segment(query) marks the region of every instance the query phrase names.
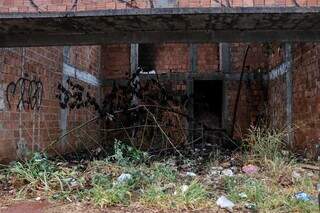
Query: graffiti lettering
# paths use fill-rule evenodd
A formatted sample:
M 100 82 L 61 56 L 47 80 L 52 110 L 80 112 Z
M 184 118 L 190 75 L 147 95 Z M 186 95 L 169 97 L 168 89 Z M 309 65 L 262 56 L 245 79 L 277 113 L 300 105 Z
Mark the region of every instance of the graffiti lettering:
M 18 98 L 17 109 L 30 109 L 35 110 L 33 109 L 39 110 L 41 106 L 43 93 L 43 85 L 40 79 L 34 79 L 32 80 L 27 77 L 23 77 L 19 78 L 16 82 L 13 82 L 9 83 L 6 89 L 6 97 L 9 110 L 11 107 L 11 99 L 15 97 L 17 97 Z

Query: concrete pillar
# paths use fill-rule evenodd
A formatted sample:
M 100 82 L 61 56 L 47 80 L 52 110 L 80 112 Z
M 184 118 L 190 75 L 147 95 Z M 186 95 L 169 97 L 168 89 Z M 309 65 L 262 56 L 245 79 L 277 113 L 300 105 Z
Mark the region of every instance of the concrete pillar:
M 61 108 L 60 111 L 60 122 L 59 124 L 61 132 L 61 136 L 64 135 L 67 131 L 68 112 L 68 108 L 64 109 Z M 64 64 L 70 64 L 70 48 L 69 46 L 65 46 L 63 49 L 63 59 L 62 70 L 65 67 Z M 68 76 L 63 73 L 65 73 L 64 70 L 62 72 L 62 86 L 66 88 L 68 87 L 67 82 Z M 62 149 L 67 142 L 67 137 L 66 135 L 63 139 L 62 137 L 61 143 Z M 63 95 L 62 97 L 62 101 L 64 99 Z
M 219 43 L 219 59 L 220 69 L 224 75 L 230 73 L 231 69 L 231 56 L 230 43 Z M 226 129 L 227 132 L 231 131 L 230 130 L 230 126 L 228 110 L 227 90 L 227 81 L 225 77 L 223 78 L 222 99 L 222 128 Z
M 189 66 L 190 64 L 189 71 L 187 81 L 187 95 L 189 99 L 188 110 L 188 114 L 190 118 L 189 117 L 188 123 L 188 127 L 190 131 L 188 133 L 188 138 L 189 142 L 192 142 L 194 138 L 193 136 L 194 122 L 194 96 L 193 98 L 194 92 L 194 83 L 193 74 L 197 72 L 197 44 L 190 44 L 189 49 Z
M 130 66 L 131 74 L 135 72 L 137 69 L 139 65 L 138 62 L 139 55 L 138 51 L 139 47 L 139 44 L 131 44 L 130 47 Z
M 292 65 L 293 61 L 292 56 L 292 47 L 291 43 L 285 43 L 285 49 L 284 47 L 285 55 L 285 63 L 287 63 L 288 64 L 287 69 L 288 69 L 286 73 L 286 122 L 288 130 L 289 131 L 288 134 L 287 140 L 288 144 L 292 144 L 293 140 L 292 121 L 292 115 L 293 93 L 292 74 Z

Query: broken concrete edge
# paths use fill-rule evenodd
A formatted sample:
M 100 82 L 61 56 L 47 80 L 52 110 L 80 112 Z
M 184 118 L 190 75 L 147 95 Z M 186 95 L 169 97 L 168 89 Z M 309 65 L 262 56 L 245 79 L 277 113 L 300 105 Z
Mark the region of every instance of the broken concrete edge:
M 35 12 L 22 12 L 0 13 L 0 19 L 10 19 L 33 18 L 58 18 L 79 17 L 118 16 L 124 16 L 129 15 L 129 16 L 152 15 L 175 15 L 204 14 L 256 14 L 263 13 L 272 14 L 279 13 L 283 14 L 286 13 L 290 14 L 295 13 L 320 13 L 320 7 L 209 7 L 205 8 L 156 8 L 134 9 L 109 9 L 103 10 L 81 11 L 75 12 L 71 11 L 67 12 L 43 12 L 39 13 Z

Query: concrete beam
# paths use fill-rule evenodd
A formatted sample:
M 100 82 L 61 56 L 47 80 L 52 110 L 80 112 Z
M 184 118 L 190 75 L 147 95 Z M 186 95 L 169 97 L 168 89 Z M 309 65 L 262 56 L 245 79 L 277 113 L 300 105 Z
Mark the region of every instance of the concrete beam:
M 183 82 L 184 82 L 188 81 L 188 77 L 194 80 L 212 80 L 233 81 L 239 81 L 240 79 L 240 72 L 228 73 L 225 74 L 220 72 L 213 72 L 213 71 L 210 73 L 192 73 L 194 74 L 188 73 L 167 73 L 159 74 L 158 76 L 161 82 L 162 81 Z M 111 86 L 113 85 L 113 81 L 115 81 L 121 84 L 127 84 L 127 80 L 122 78 L 116 79 L 110 79 L 106 78 L 100 80 L 102 86 Z M 245 81 L 249 80 L 253 80 L 256 78 L 255 77 L 254 73 L 245 73 L 243 77 L 244 82 Z M 157 79 L 156 75 L 150 74 L 146 75 L 140 75 L 140 79 L 142 80 L 153 79 Z
M 320 31 L 310 29 L 310 30 L 299 31 L 293 30 L 281 30 L 259 31 L 255 30 L 247 31 L 228 30 L 224 31 L 151 31 L 140 32 L 138 31 L 126 32 L 95 33 L 73 34 L 43 34 L 41 33 L 25 35 L 26 34 L 0 34 L 0 47 L 23 47 L 40 46 L 89 45 L 111 44 L 120 43 L 161 43 L 165 42 L 186 43 L 197 43 L 220 42 L 266 42 L 270 41 L 291 42 L 320 42 Z
M 320 13 L 320 7 L 266 7 L 233 7 L 229 8 L 225 7 L 197 8 L 163 8 L 127 9 L 118 9 L 96 10 L 90 11 L 68 12 L 43 12 L 39 13 L 29 12 L 22 12 L 0 13 L 0 19 L 22 19 L 30 18 L 35 19 L 40 18 L 44 19 L 51 18 L 73 18 L 78 17 L 82 18 L 87 17 L 102 17 L 133 16 L 137 16 L 166 15 L 170 15 L 174 14 L 179 15 L 184 15 L 197 14 L 195 15 L 208 14 L 216 15 L 223 14 L 272 14 L 270 15 L 279 14 L 315 14 Z
M 0 13 L 0 47 L 52 46 L 81 45 L 94 45 L 116 43 L 147 43 L 170 42 L 188 42 L 192 43 L 207 42 L 247 42 L 282 41 L 286 42 L 293 41 L 320 41 L 320 7 L 287 7 L 279 8 L 275 7 L 229 8 L 160 8 L 92 11 L 78 12 L 54 12 L 32 13 Z

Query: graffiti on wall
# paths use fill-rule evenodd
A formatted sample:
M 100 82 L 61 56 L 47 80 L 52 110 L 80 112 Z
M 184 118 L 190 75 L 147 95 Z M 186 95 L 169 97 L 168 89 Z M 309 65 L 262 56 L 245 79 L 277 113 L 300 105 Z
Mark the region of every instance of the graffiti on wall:
M 19 110 L 31 109 L 32 110 L 39 110 L 41 106 L 43 95 L 43 85 L 41 80 L 37 78 L 30 79 L 27 74 L 26 76 L 20 78 L 14 82 L 10 82 L 7 87 L 6 90 L 6 96 L 8 107 L 10 110 L 14 101 L 12 101 L 17 99 L 16 108 Z
M 58 84 L 58 93 L 56 96 L 59 100 L 59 104 L 62 109 L 68 108 L 70 110 L 84 108 L 89 108 L 93 107 L 100 117 L 104 117 L 114 113 L 114 111 L 123 111 L 141 104 L 147 105 L 166 106 L 170 102 L 175 102 L 175 104 L 181 104 L 187 101 L 186 97 L 175 100 L 175 96 L 170 88 L 171 84 L 165 85 L 160 81 L 158 75 L 155 79 L 151 78 L 145 79 L 143 83 L 139 80 L 143 72 L 142 68 L 138 68 L 125 85 L 118 84 L 114 81 L 110 92 L 106 93 L 103 100 L 101 102 L 91 95 L 81 84 L 74 82 L 69 78 L 67 80 L 65 85 Z

